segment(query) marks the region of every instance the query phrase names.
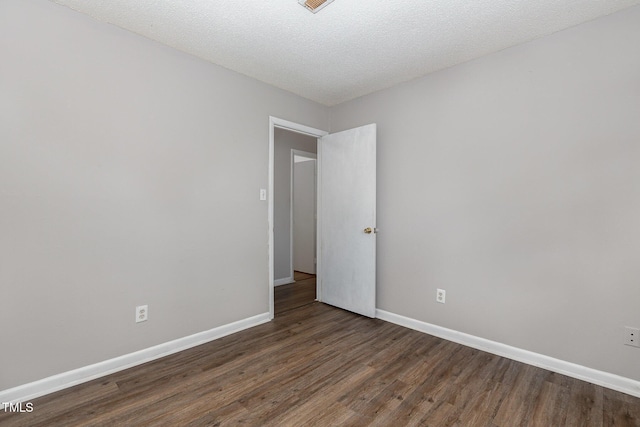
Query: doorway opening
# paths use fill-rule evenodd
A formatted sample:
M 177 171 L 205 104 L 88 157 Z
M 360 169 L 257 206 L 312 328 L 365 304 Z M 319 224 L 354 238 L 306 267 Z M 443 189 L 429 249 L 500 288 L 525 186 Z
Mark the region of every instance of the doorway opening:
M 274 316 L 278 315 L 289 310 L 313 303 L 316 299 L 316 162 L 317 157 L 316 150 L 317 142 L 315 138 L 276 128 L 275 139 L 275 186 L 274 190 L 275 222 L 274 240 L 275 244 L 275 265 L 278 266 L 288 262 L 289 272 L 284 273 L 288 276 L 283 280 L 278 278 L 277 267 L 274 282 Z M 279 240 L 284 240 L 285 230 L 278 230 L 279 220 L 278 216 L 286 213 L 286 206 L 280 206 L 286 197 L 285 191 L 289 194 L 289 257 L 278 250 Z M 289 165 L 283 165 L 285 151 L 290 148 L 292 141 L 297 146 L 306 145 L 307 151 L 291 148 Z M 286 168 L 290 173 L 290 186 L 278 185 L 278 175 L 284 174 Z
M 308 298 L 312 291 L 319 300 L 320 294 L 321 278 L 316 276 L 316 265 L 322 261 L 314 254 L 318 252 L 316 217 L 316 187 L 315 173 L 317 160 L 312 159 L 317 151 L 318 138 L 324 136 L 327 132 L 270 116 L 268 217 L 269 227 L 269 305 L 270 319 L 275 316 L 275 288 L 278 287 L 279 304 L 282 303 L 281 295 L 290 296 L 294 304 L 299 304 L 301 299 Z M 309 169 L 313 164 L 313 194 L 310 194 L 308 183 L 297 197 L 298 201 L 306 199 L 306 204 L 297 211 L 294 209 L 296 198 L 294 192 L 296 161 L 297 155 L 300 164 L 312 162 L 301 166 L 300 170 Z M 313 211 L 312 223 L 304 219 L 301 225 L 294 217 L 296 213 Z M 287 294 L 288 287 L 299 292 Z M 295 265 L 299 265 L 300 273 L 294 273 Z M 296 224 L 303 226 L 296 234 Z M 294 289 L 296 281 L 300 286 Z M 302 177 L 298 183 L 305 181 Z M 296 245 L 296 239 L 301 241 Z M 316 247 L 310 249 L 310 244 Z M 308 274 L 314 274 L 312 279 Z M 313 202 L 310 208 L 309 201 Z

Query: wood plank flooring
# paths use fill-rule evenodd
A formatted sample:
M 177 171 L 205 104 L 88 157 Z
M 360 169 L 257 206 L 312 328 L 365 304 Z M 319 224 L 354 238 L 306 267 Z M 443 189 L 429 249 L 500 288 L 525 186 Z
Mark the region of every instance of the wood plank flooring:
M 294 271 L 294 277 L 295 283 L 288 284 L 275 287 L 274 292 L 274 315 L 278 315 L 289 310 L 313 303 L 316 298 L 316 275 Z
M 440 339 L 379 320 L 366 318 L 315 302 L 282 313 L 273 321 L 183 352 L 34 400 L 34 412 L 24 414 L 0 413 L 0 426 L 245 426 L 514 426 L 640 426 L 640 399 Z

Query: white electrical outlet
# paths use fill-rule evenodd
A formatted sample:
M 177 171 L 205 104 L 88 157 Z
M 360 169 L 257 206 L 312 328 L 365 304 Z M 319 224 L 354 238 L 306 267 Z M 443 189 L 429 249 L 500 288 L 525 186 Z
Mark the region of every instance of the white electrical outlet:
M 625 335 L 624 336 L 624 344 L 629 346 L 640 347 L 640 329 L 631 327 L 625 327 L 624 330 Z
M 267 190 L 265 189 L 260 189 L 260 200 L 262 201 L 266 201 L 267 199 Z
M 446 291 L 442 289 L 437 289 L 436 301 L 443 304 L 445 303 L 446 293 Z
M 137 306 L 136 309 L 136 323 L 142 322 L 148 320 L 148 305 L 143 305 L 141 306 Z

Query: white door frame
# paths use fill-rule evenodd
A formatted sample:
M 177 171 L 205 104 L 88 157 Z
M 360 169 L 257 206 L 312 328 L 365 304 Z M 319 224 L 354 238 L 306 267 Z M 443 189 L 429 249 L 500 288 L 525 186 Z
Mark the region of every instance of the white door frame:
M 319 138 L 328 134 L 328 132 L 271 116 L 269 118 L 269 144 L 268 185 L 268 275 L 269 297 L 269 318 L 274 319 L 274 213 L 274 200 L 273 196 L 274 188 L 274 151 L 275 143 L 274 134 L 275 128 L 278 128 L 314 137 Z M 316 239 L 316 245 L 317 261 L 316 270 L 318 273 L 321 264 L 319 239 Z M 319 300 L 320 298 L 320 279 L 318 276 L 317 281 L 317 294 Z M 320 235 L 319 225 L 320 221 L 317 218 L 317 236 Z M 318 196 L 321 188 L 317 188 L 316 196 L 318 201 Z M 318 209 L 318 203 L 316 203 L 316 209 Z

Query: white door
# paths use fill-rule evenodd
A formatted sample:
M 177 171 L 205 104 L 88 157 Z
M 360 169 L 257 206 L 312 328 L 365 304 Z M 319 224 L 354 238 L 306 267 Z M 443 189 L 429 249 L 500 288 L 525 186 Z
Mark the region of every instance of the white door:
M 319 204 L 318 208 L 320 262 L 319 267 L 319 298 L 322 302 L 370 317 L 375 317 L 376 259 L 376 124 L 371 124 L 362 127 L 324 136 L 319 139 L 318 154 Z

